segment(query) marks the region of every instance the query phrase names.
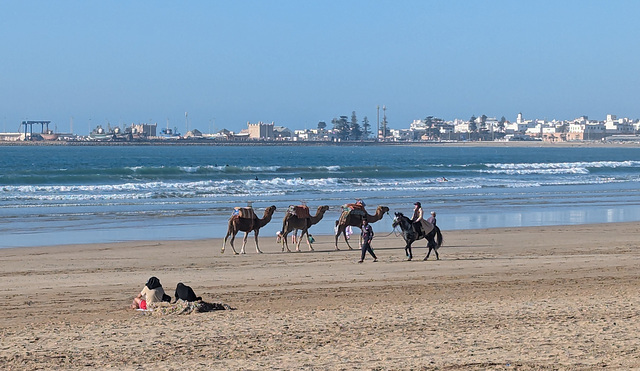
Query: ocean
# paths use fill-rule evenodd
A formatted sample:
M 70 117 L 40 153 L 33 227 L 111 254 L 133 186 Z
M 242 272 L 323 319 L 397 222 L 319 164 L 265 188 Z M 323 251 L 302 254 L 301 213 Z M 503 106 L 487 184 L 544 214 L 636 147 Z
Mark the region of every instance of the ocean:
M 392 212 L 373 225 L 375 233 L 390 233 L 393 211 L 411 215 L 414 201 L 421 201 L 426 212 L 437 211 L 439 226 L 446 235 L 446 230 L 640 221 L 640 148 L 495 147 L 370 145 L 281 146 L 0 146 L 0 247 L 14 247 L 159 239 L 174 240 L 224 237 L 233 207 L 251 204 L 260 216 L 269 205 L 278 207 L 272 221 L 260 231 L 260 237 L 273 237 L 281 227 L 284 213 L 289 205 L 307 203 L 313 214 L 320 205 L 331 206 L 323 220 L 311 229 L 311 234 L 331 234 L 343 204 L 363 199 L 372 214 L 378 204 L 388 206 Z

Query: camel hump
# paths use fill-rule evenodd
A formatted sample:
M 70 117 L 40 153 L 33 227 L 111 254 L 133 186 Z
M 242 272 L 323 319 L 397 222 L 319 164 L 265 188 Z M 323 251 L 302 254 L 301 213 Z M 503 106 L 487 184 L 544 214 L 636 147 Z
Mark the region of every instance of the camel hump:
M 233 213 L 232 212 L 232 217 L 244 218 L 253 219 L 257 218 L 257 217 L 254 211 L 251 207 L 235 207 Z
M 290 205 L 287 211 L 287 213 L 288 213 L 295 216 L 299 218 L 309 218 L 311 217 L 308 206 L 304 205 Z

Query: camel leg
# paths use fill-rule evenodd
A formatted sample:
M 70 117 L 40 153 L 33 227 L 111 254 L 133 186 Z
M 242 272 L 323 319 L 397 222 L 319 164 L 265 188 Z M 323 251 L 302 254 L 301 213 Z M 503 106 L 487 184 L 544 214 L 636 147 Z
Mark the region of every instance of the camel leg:
M 240 254 L 246 254 L 245 248 L 249 232 L 245 232 L 244 239 L 243 237 L 243 242 Z
M 301 234 L 300 235 L 298 239 L 297 237 L 296 248 L 296 252 L 299 252 L 300 250 L 299 246 L 305 234 L 306 232 L 307 234 L 307 230 L 302 230 Z M 307 243 L 308 241 L 308 236 L 307 238 Z
M 225 249 L 228 237 L 230 236 L 230 232 L 227 232 L 226 236 L 224 238 L 223 245 L 221 249 L 221 250 L 222 255 L 225 251 Z
M 346 231 L 346 229 L 342 229 L 344 230 L 342 231 L 344 239 L 349 249 L 349 250 L 353 250 L 353 248 L 351 247 L 347 238 Z
M 288 240 L 287 242 L 288 234 L 290 232 L 285 232 L 282 236 L 282 252 L 284 252 L 286 247 L 287 252 L 291 252 L 289 248 L 288 247 Z
M 339 251 L 340 249 L 338 247 L 338 240 L 340 235 L 344 230 L 341 231 L 341 226 L 339 225 L 337 225 L 337 230 L 335 237 L 335 250 Z M 337 224 L 337 222 L 335 223 Z
M 306 233 L 307 238 L 306 239 L 309 249 L 309 251 L 314 251 L 313 247 L 312 246 L 311 241 L 309 239 L 308 229 L 303 233 Z
M 313 251 L 313 249 L 309 240 L 308 231 L 308 229 L 304 229 L 301 233 L 299 238 L 297 242 L 297 246 L 296 251 L 300 252 L 300 248 L 299 248 L 301 240 L 304 238 L 302 237 L 306 235 L 306 240 L 310 251 Z
M 261 253 L 263 252 L 259 249 L 258 242 L 259 229 L 256 229 L 254 233 L 255 243 L 256 247 L 256 251 L 257 253 Z
M 282 234 L 282 240 L 283 238 L 282 245 L 282 251 L 283 253 L 286 247 L 287 252 L 291 252 L 288 246 L 288 242 L 287 237 L 288 239 L 288 234 L 293 231 L 295 235 L 295 230 L 290 228 L 290 227 L 287 223 L 283 223 Z
M 238 253 L 235 249 L 234 247 L 234 243 L 236 235 L 236 233 L 232 233 L 230 243 L 230 245 L 232 248 L 234 255 L 238 255 Z

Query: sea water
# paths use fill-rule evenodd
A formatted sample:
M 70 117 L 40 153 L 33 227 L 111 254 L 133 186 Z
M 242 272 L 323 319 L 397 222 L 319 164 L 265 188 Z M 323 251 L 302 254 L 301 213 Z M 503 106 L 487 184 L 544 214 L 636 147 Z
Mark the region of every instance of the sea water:
M 224 237 L 233 207 L 252 205 L 260 217 L 270 204 L 278 207 L 271 222 L 260 231 L 260 236 L 273 237 L 281 227 L 285 210 L 292 204 L 307 204 L 313 215 L 319 205 L 330 206 L 323 220 L 311 229 L 312 234 L 331 234 L 343 204 L 363 199 L 372 214 L 378 204 L 388 206 L 391 213 L 373 225 L 376 233 L 390 233 L 394 211 L 411 216 L 414 201 L 421 201 L 425 212 L 436 211 L 439 227 L 444 230 L 640 221 L 640 148 L 466 147 L 381 145 L 271 146 L 169 146 L 0 146 L 0 247 L 7 247 L 161 239 L 173 240 Z

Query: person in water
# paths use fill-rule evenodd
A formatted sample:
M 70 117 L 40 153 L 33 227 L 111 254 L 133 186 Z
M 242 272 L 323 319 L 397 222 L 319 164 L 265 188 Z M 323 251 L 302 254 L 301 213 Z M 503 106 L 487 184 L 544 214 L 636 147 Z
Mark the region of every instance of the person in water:
M 164 290 L 158 278 L 156 277 L 151 277 L 147 282 L 140 293 L 135 297 L 131 306 L 132 309 L 148 309 L 149 305 L 156 303 L 162 302 L 164 300 L 165 294 Z

